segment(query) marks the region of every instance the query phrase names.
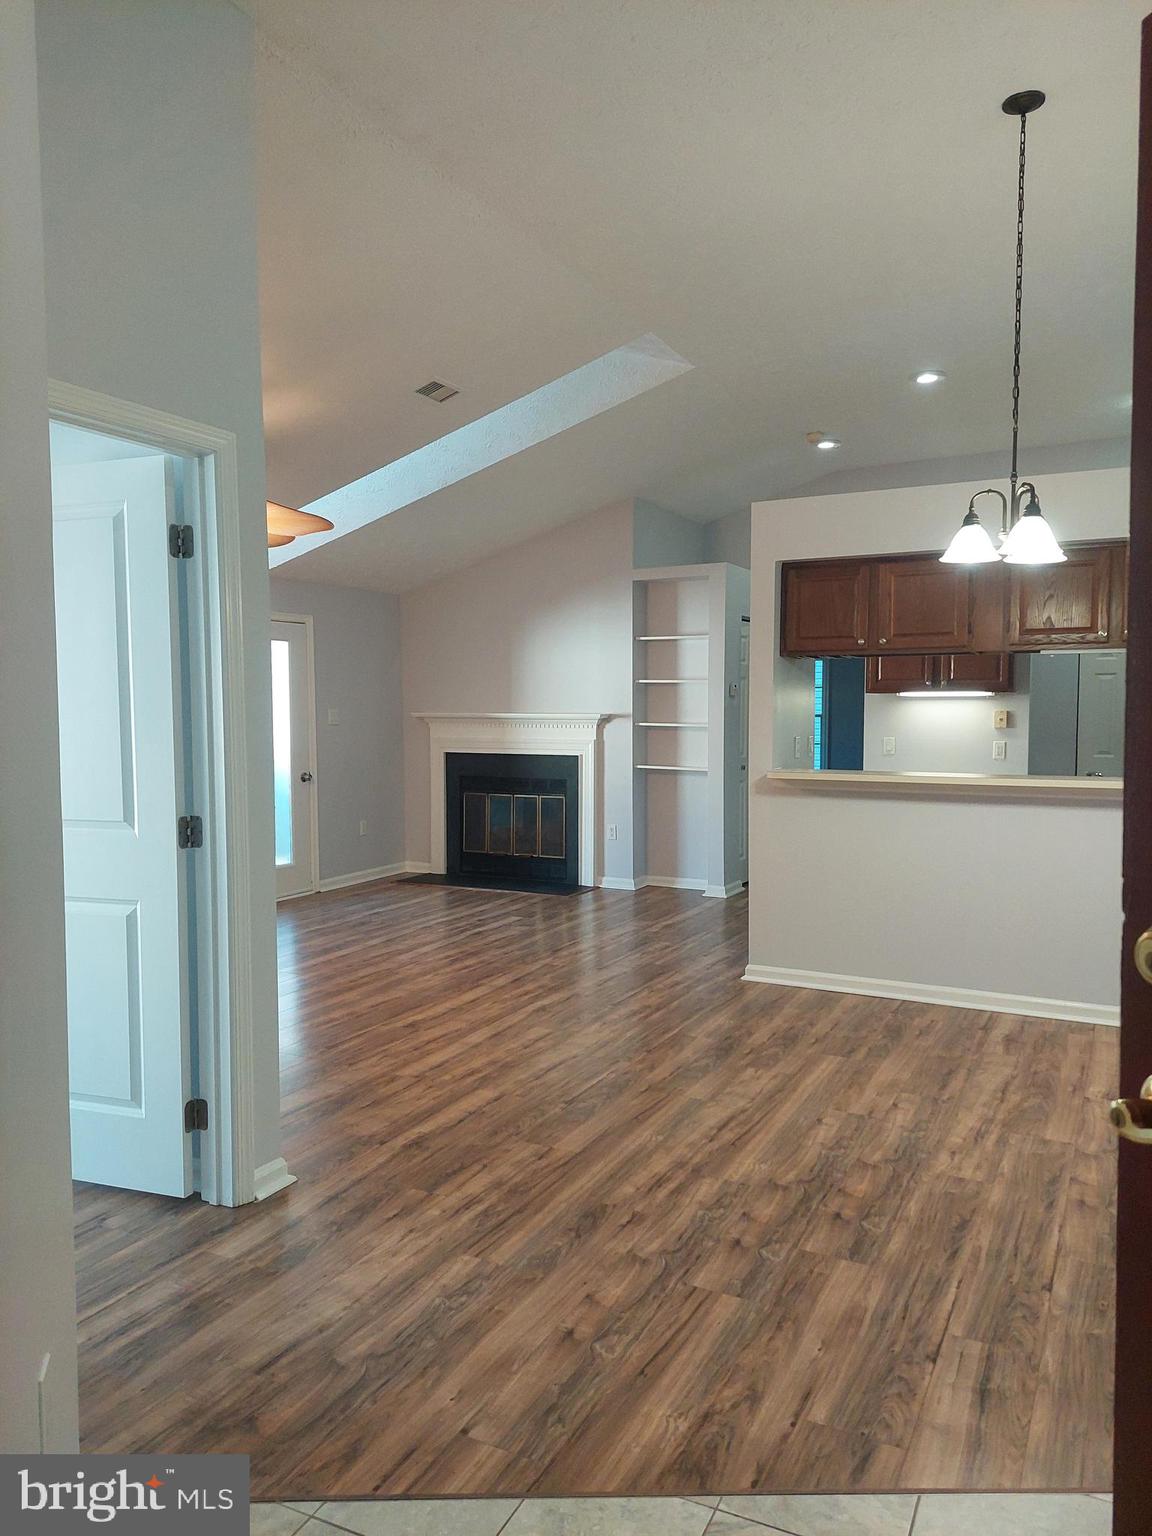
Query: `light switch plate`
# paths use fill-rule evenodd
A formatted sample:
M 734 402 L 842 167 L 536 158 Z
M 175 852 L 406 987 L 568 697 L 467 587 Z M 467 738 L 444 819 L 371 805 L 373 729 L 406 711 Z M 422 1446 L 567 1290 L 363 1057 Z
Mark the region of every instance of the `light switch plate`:
M 1001 739 L 995 739 L 992 744 L 992 756 L 994 760 L 1006 760 L 1006 750 L 1007 744 L 1005 740 Z
M 339 712 L 337 708 L 329 708 L 327 712 L 327 721 L 330 726 L 339 724 Z
M 884 756 L 891 756 L 896 754 L 896 740 L 894 736 L 885 736 L 882 741 L 882 751 Z

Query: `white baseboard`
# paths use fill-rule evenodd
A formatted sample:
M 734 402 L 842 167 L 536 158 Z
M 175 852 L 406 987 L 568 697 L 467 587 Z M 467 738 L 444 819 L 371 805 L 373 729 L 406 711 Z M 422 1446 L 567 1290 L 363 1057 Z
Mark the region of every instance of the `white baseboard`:
M 608 890 L 612 890 L 634 892 L 642 888 L 642 883 L 630 878 L 620 877 L 602 876 L 598 883 L 601 888 Z
M 331 877 L 321 880 L 318 886 L 320 892 L 331 891 L 387 878 L 407 872 L 416 872 L 410 864 L 399 862 L 392 864 Z
M 296 1176 L 289 1173 L 284 1157 L 278 1157 L 256 1168 L 254 1176 L 255 1201 L 261 1201 L 266 1199 L 297 1181 Z
M 409 860 L 399 867 L 400 872 L 411 874 L 427 874 L 433 872 L 431 861 L 415 861 Z
M 705 885 L 702 894 L 707 897 L 726 899 L 742 893 L 745 888 L 745 884 L 742 880 L 722 885 Z
M 680 877 L 670 877 L 655 875 L 647 875 L 637 882 L 638 888 L 645 887 L 664 888 L 699 892 L 703 893 L 707 887 L 707 881 Z
M 1116 1026 L 1120 1023 L 1118 1006 L 990 992 L 929 984 L 914 983 L 749 964 L 743 976 L 743 980 L 773 985 L 928 1003 L 937 1005 L 1098 1025 Z

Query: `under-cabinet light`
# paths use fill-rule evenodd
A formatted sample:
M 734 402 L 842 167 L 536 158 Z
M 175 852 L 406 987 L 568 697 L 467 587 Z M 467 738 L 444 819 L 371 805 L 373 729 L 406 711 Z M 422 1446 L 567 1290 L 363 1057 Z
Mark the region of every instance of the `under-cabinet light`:
M 899 690 L 897 696 L 903 698 L 932 699 L 959 699 L 985 698 L 994 696 L 991 690 L 930 689 L 921 690 Z

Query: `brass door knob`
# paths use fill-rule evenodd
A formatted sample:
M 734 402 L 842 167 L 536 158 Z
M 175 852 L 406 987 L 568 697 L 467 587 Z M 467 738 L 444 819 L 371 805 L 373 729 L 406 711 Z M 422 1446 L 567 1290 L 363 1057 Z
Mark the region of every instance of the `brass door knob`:
M 1152 927 L 1144 931 L 1136 940 L 1133 951 L 1133 961 L 1138 972 L 1145 981 L 1152 985 Z
M 1113 1101 L 1110 1107 L 1110 1118 L 1119 1135 L 1134 1142 L 1152 1144 L 1152 1075 L 1145 1080 L 1138 1099 L 1118 1099 Z

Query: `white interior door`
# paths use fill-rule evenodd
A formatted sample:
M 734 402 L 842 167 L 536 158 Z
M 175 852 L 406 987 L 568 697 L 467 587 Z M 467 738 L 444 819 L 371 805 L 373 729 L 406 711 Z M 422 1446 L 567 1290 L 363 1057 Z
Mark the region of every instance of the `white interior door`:
M 173 491 L 168 461 L 161 455 L 54 469 L 52 478 L 65 888 L 70 1096 L 73 1174 L 84 1181 L 178 1196 L 193 1192 L 191 1138 L 183 1128 L 191 1081 L 184 878 L 176 836 L 181 784 L 179 654 L 175 565 L 167 546 Z
M 276 882 L 278 898 L 307 893 L 317 889 L 316 802 L 312 667 L 310 626 L 304 619 L 274 619 L 272 623 L 271 661 L 273 696 L 273 738 Z

